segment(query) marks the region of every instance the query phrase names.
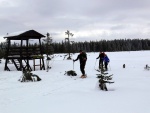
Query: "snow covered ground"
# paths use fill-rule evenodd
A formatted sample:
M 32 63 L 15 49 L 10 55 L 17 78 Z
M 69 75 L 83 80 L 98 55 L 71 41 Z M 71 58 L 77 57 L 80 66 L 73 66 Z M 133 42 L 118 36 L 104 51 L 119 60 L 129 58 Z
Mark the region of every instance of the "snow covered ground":
M 50 69 L 47 73 L 45 69 L 41 71 L 37 68 L 33 73 L 39 75 L 42 81 L 38 82 L 34 82 L 20 83 L 18 80 L 22 74 L 21 72 L 15 70 L 12 64 L 12 71 L 3 71 L 4 67 L 4 59 L 0 65 L 0 113 L 150 113 L 150 70 L 143 70 L 146 64 L 150 65 L 150 51 L 133 51 L 131 52 L 106 52 L 106 53 L 110 59 L 110 63 L 108 66 L 109 70 L 108 71 L 109 74 L 113 74 L 113 78 L 114 84 L 107 84 L 108 91 L 103 91 L 98 88 L 98 80 L 96 77 L 99 72 L 95 71 L 98 66 L 98 61 L 95 60 L 99 53 L 87 53 L 88 59 L 85 69 L 88 77 L 84 79 L 79 78 L 81 74 L 78 61 L 74 63 L 74 69 L 78 75 L 74 77 L 64 75 L 65 71 L 73 70 L 73 62 L 70 60 L 63 60 L 64 56 L 63 54 L 56 54 L 54 59 L 51 62 L 52 69 Z M 78 52 L 72 56 L 73 59 L 77 58 Z M 122 66 L 124 64 L 126 64 L 126 68 L 124 70 Z

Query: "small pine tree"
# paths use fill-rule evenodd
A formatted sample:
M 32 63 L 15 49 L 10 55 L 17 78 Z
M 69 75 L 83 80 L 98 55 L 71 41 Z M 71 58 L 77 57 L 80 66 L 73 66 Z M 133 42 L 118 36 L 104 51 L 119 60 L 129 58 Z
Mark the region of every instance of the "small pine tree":
M 41 81 L 41 78 L 37 75 L 34 74 L 27 70 L 23 70 L 23 75 L 21 79 L 19 80 L 22 82 L 33 81 L 31 82 L 35 81 Z M 36 80 L 35 79 L 36 77 Z
M 112 80 L 112 75 L 107 76 L 105 75 L 109 73 L 105 73 L 101 72 L 101 74 L 96 74 L 98 75 L 97 78 L 99 78 L 99 86 L 101 90 L 105 90 L 108 91 L 106 84 L 107 83 L 115 83 L 111 81 L 108 80 Z

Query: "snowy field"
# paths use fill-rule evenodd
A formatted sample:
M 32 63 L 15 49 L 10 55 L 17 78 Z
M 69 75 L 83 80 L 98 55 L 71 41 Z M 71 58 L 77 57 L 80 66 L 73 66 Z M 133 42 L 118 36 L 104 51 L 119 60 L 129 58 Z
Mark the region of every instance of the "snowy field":
M 114 84 L 107 84 L 108 91 L 103 91 L 98 88 L 98 80 L 96 77 L 99 72 L 95 71 L 95 67 L 97 69 L 98 65 L 98 61 L 95 60 L 99 53 L 87 53 L 88 60 L 85 69 L 88 77 L 85 79 L 80 78 L 81 74 L 78 60 L 74 64 L 74 69 L 78 75 L 74 77 L 64 75 L 65 71 L 73 70 L 73 62 L 70 60 L 64 60 L 64 55 L 56 54 L 54 59 L 50 63 L 52 67 L 47 73 L 45 69 L 41 71 L 37 67 L 35 72 L 34 70 L 33 73 L 39 75 L 42 81 L 38 82 L 34 82 L 20 83 L 18 80 L 23 73 L 15 70 L 14 66 L 10 64 L 12 71 L 4 71 L 4 65 L 5 61 L 3 59 L 0 65 L 0 113 L 150 113 L 150 70 L 143 70 L 146 64 L 150 65 L 150 51 L 134 51 L 132 52 L 106 52 L 106 53 L 110 59 L 110 63 L 108 66 L 109 70 L 108 71 L 109 74 L 113 74 L 113 78 Z M 78 52 L 71 57 L 74 59 L 78 56 Z M 122 64 L 126 64 L 126 68 L 124 69 Z

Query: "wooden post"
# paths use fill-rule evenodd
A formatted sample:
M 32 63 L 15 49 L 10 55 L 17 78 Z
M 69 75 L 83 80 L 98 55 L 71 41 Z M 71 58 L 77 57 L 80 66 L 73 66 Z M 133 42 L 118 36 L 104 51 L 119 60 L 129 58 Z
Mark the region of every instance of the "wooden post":
M 42 59 L 42 69 L 45 70 L 44 57 L 43 57 L 39 59 Z M 43 56 L 42 52 L 41 41 L 39 38 L 40 51 L 41 56 Z
M 41 59 L 40 57 L 40 70 L 42 70 Z
M 11 43 L 9 39 L 7 39 L 8 43 L 7 41 L 8 45 L 6 53 L 6 57 L 5 66 L 4 70 L 9 70 L 10 71 L 7 65 L 9 59 L 8 58 L 10 46 Z
M 35 59 L 33 59 L 33 64 L 34 70 L 35 72 Z
M 28 46 L 28 38 L 26 41 L 26 48 L 27 46 L 26 50 L 27 54 L 26 52 L 27 56 L 26 55 L 27 58 L 27 69 L 29 72 L 29 59 Z
M 20 69 L 22 72 L 23 67 L 22 62 L 22 50 L 23 40 L 21 38 L 21 42 L 20 55 L 20 61 L 19 59 L 20 63 Z

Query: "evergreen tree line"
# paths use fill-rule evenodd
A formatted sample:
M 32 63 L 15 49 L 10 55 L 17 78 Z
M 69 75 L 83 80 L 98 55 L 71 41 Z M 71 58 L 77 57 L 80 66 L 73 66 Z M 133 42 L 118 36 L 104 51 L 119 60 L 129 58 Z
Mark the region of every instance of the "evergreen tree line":
M 113 40 L 102 40 L 98 41 L 82 42 L 76 42 L 69 45 L 69 44 L 63 41 L 59 43 L 53 43 L 52 46 L 54 50 L 54 53 L 67 53 L 69 50 L 70 48 L 70 52 L 75 53 L 75 52 L 79 52 L 79 50 L 83 50 L 87 52 L 97 52 L 102 51 L 106 52 L 107 50 L 107 52 L 120 51 L 131 51 L 146 50 L 150 50 L 150 40 L 148 39 L 117 39 Z
M 98 41 L 82 42 L 77 42 L 71 43 L 70 41 L 70 45 L 68 42 L 63 41 L 58 43 L 54 42 L 48 46 L 47 45 L 46 43 L 42 43 L 42 50 L 43 54 L 49 53 L 49 55 L 55 53 L 68 53 L 70 51 L 71 53 L 75 53 L 80 51 L 78 50 L 84 50 L 86 52 L 97 52 L 102 51 L 106 52 L 121 51 L 133 51 L 146 50 L 150 50 L 150 40 L 148 39 L 117 39 L 113 40 L 102 40 Z M 1 42 L 0 45 L 0 58 L 4 58 L 5 53 L 7 46 L 6 42 Z M 14 42 L 11 46 L 14 47 L 21 46 Z M 35 46 L 39 46 L 36 42 L 35 44 L 32 44 L 28 45 L 33 47 Z

